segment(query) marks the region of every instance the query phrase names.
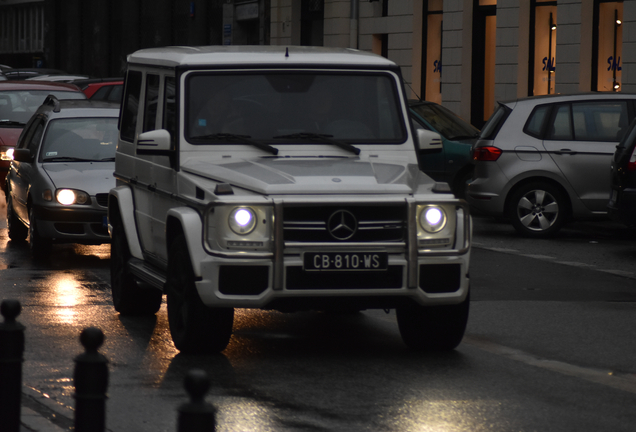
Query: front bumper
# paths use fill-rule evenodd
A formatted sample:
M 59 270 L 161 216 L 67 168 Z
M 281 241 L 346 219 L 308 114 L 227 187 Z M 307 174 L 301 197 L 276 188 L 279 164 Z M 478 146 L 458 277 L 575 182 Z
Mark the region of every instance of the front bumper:
M 469 274 L 471 222 L 467 206 L 465 205 L 457 224 L 454 249 L 436 250 L 418 250 L 416 239 L 409 239 L 403 243 L 366 245 L 361 243 L 331 245 L 287 243 L 280 242 L 270 256 L 243 258 L 240 254 L 208 255 L 200 262 L 201 278 L 196 283 L 200 297 L 207 306 L 272 309 L 292 311 L 296 310 L 352 308 L 362 309 L 373 308 L 389 309 L 415 303 L 421 305 L 446 304 L 457 304 L 465 299 L 469 289 Z M 388 258 L 386 270 L 347 270 L 343 271 L 329 270 L 317 271 L 304 268 L 303 254 L 316 252 L 346 253 L 386 253 Z
M 110 239 L 107 228 L 107 222 L 106 218 L 107 212 L 106 208 L 94 204 L 93 206 L 88 208 L 77 206 L 64 207 L 60 206 L 42 206 L 34 207 L 34 213 L 39 233 L 42 237 L 59 242 L 94 244 L 109 243 Z

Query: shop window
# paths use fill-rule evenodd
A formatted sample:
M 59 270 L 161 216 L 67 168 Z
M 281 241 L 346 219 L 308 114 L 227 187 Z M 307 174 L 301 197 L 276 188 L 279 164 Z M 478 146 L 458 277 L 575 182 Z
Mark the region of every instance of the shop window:
M 532 95 L 555 94 L 556 56 L 557 8 L 556 2 L 550 1 L 536 1 L 533 10 L 533 17 L 534 25 L 530 24 L 534 34 L 531 38 L 534 48 L 531 52 L 531 75 L 532 79 L 531 83 Z
M 471 85 L 472 89 L 471 100 L 471 123 L 478 128 L 482 127 L 495 109 L 495 78 L 496 36 L 496 0 L 475 0 L 473 15 L 473 30 L 472 35 L 473 39 L 472 60 L 472 76 Z
M 441 104 L 442 100 L 441 94 L 442 72 L 442 46 L 443 24 L 443 0 L 432 0 L 427 2 L 428 10 L 426 10 L 424 19 L 426 24 L 424 50 L 422 57 L 425 61 L 423 72 L 422 82 L 425 83 L 424 95 L 426 100 Z
M 620 91 L 622 83 L 621 81 L 622 69 L 622 36 L 623 2 L 610 2 L 598 1 L 596 4 L 594 32 L 594 38 L 595 54 L 593 70 L 593 90 L 602 91 Z
M 324 0 L 306 0 L 301 2 L 301 45 L 310 46 L 323 46 L 323 40 L 324 32 L 323 28 L 324 24 Z

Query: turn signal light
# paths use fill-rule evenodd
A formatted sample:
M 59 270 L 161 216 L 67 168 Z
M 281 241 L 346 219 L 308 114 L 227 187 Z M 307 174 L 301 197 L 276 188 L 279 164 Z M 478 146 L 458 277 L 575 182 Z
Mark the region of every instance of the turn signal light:
M 495 161 L 499 158 L 502 153 L 502 150 L 496 147 L 492 146 L 485 147 L 478 147 L 474 149 L 473 156 L 474 161 Z

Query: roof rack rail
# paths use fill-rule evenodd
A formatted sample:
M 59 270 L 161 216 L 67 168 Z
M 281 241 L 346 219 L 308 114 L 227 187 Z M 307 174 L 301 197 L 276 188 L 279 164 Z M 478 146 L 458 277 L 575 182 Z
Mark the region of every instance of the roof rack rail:
M 46 98 L 42 104 L 45 105 L 54 106 L 53 111 L 56 112 L 60 112 L 60 102 L 58 98 L 54 95 L 53 94 L 49 94 Z

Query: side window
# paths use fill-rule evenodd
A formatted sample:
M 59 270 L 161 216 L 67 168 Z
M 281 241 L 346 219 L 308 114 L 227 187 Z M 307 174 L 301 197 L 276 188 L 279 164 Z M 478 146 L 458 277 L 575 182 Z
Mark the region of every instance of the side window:
M 40 121 L 35 127 L 33 133 L 28 140 L 27 147 L 30 151 L 33 156 L 37 155 L 38 148 L 41 141 L 44 129 L 44 121 Z
M 546 139 L 553 140 L 572 140 L 572 130 L 571 123 L 572 125 L 570 110 L 570 105 L 561 105 L 556 108 L 556 111 L 548 128 Z
M 573 103 L 572 110 L 575 140 L 580 141 L 592 141 L 615 142 L 620 141 L 628 126 L 627 101 L 596 101 L 590 102 Z
M 549 113 L 550 109 L 550 105 L 542 105 L 536 107 L 531 114 L 524 128 L 524 132 L 536 138 L 541 138 L 544 124 L 546 118 Z
M 163 120 L 163 128 L 170 132 L 171 138 L 174 145 L 176 133 L 176 112 L 175 77 L 165 77 Z
M 146 86 L 144 110 L 144 117 L 143 132 L 155 130 L 157 109 L 158 109 L 158 100 L 160 80 L 159 75 L 151 74 L 147 74 L 146 81 Z
M 142 77 L 142 73 L 138 71 L 128 71 L 126 81 L 127 81 L 121 116 L 120 132 L 121 138 L 127 141 L 133 142 L 135 137 L 141 89 Z

